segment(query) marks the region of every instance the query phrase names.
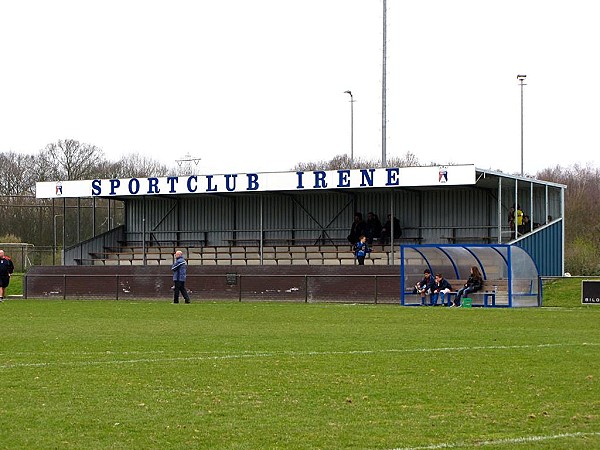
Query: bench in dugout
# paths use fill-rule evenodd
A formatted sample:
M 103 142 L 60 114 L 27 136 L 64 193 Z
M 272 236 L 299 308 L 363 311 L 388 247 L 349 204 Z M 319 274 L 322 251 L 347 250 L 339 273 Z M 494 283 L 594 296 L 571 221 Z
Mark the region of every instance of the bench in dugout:
M 497 306 L 496 302 L 498 297 L 508 298 L 508 280 L 485 280 L 481 290 L 468 294 L 466 298 L 472 298 L 472 306 Z M 443 303 L 441 303 L 441 295 L 438 299 L 437 304 L 441 304 L 444 306 L 450 306 L 456 297 L 458 290 L 464 286 L 467 280 L 451 279 L 446 279 L 454 289 L 444 295 Z M 404 303 L 411 305 L 427 305 L 431 304 L 431 294 L 426 295 L 423 300 L 420 294 L 413 292 L 411 287 L 411 291 L 405 292 L 405 297 L 414 297 L 414 302 Z M 530 295 L 535 295 L 531 291 L 532 280 L 521 280 L 528 283 Z M 515 295 L 526 295 L 524 294 L 512 294 Z
M 471 298 L 473 306 L 496 306 L 496 296 L 501 292 L 508 294 L 508 280 L 484 280 L 482 288 L 478 291 L 467 294 L 465 297 Z M 448 280 L 453 288 L 454 289 L 445 296 L 446 305 L 450 306 L 457 296 L 458 290 L 462 288 L 466 282 L 466 280 Z
M 509 288 L 507 279 L 496 280 L 484 280 L 482 289 L 476 292 L 470 293 L 465 297 L 472 299 L 472 306 L 493 306 L 508 306 L 508 298 Z M 512 279 L 512 295 L 513 299 L 520 296 L 537 296 L 536 291 L 535 293 L 533 287 L 534 280 L 528 279 Z M 458 289 L 464 285 L 465 280 L 449 280 L 450 284 L 457 290 L 452 292 L 447 295 L 446 304 L 449 305 L 452 300 L 456 297 Z

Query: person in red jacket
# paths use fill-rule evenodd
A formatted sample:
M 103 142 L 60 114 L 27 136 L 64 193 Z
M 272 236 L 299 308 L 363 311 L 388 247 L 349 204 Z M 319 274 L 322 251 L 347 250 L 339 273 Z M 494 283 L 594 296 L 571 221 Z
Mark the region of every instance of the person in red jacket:
M 8 287 L 12 274 L 14 270 L 14 266 L 11 259 L 5 255 L 3 250 L 0 250 L 0 301 L 3 301 L 5 294 L 6 287 Z

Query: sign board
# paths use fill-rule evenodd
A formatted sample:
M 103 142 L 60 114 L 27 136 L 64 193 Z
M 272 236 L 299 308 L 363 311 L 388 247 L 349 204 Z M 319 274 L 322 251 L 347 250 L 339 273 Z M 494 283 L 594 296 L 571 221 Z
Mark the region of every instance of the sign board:
M 583 280 L 582 283 L 582 304 L 596 304 L 600 305 L 600 281 Z
M 227 285 L 231 286 L 237 284 L 237 274 L 235 273 L 226 273 L 226 281 Z
M 387 168 L 348 169 L 323 171 L 274 172 L 266 173 L 239 173 L 137 178 L 58 181 L 36 183 L 36 198 L 66 198 L 105 197 L 179 195 L 279 191 L 303 191 L 337 189 L 399 188 L 406 187 L 476 185 L 476 170 L 474 165 L 448 165 L 442 166 Z

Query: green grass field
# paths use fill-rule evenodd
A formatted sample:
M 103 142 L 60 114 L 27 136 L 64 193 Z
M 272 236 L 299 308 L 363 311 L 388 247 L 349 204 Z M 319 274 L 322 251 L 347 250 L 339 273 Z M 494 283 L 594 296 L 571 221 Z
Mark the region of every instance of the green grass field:
M 579 292 L 559 282 L 546 286 L 544 309 L 463 309 L 325 304 L 292 304 L 195 301 L 190 305 L 174 305 L 166 301 L 100 301 L 10 300 L 0 306 L 0 448 L 153 448 L 410 449 L 468 448 L 579 449 L 600 448 L 600 306 L 580 306 Z

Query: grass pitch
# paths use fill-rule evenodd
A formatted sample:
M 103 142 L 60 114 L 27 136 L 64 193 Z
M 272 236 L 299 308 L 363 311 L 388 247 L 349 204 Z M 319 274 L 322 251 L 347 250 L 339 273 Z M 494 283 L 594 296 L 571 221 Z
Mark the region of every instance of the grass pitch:
M 302 449 L 318 448 L 421 449 L 490 447 L 505 449 L 579 449 L 600 448 L 600 307 L 513 309 L 463 309 L 321 304 L 230 303 L 196 300 L 190 305 L 162 302 L 10 300 L 0 306 L 0 448 L 208 448 L 231 449 L 269 448 Z

